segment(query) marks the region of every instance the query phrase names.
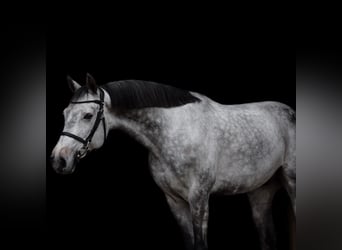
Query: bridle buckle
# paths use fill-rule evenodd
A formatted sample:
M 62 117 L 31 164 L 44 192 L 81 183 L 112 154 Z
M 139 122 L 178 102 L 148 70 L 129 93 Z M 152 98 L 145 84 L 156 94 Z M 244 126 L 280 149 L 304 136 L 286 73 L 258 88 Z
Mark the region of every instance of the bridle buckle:
M 88 141 L 87 142 L 87 143 L 83 145 L 80 151 L 78 151 L 77 156 L 78 159 L 80 159 L 84 157 L 88 153 L 89 149 L 90 140 Z

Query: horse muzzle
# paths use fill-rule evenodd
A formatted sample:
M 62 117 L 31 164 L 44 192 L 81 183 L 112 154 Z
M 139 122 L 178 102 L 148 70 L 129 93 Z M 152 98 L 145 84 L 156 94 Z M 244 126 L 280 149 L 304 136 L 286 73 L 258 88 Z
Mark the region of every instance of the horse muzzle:
M 50 159 L 51 163 L 52 166 L 56 173 L 61 174 L 70 174 L 74 172 L 78 161 L 78 157 L 76 155 L 67 157 L 62 155 L 52 155 Z

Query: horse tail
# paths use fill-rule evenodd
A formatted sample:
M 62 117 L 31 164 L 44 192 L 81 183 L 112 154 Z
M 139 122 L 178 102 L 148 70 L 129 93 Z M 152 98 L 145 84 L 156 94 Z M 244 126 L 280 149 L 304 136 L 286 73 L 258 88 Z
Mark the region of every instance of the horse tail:
M 291 160 L 292 158 L 292 164 L 295 164 L 295 158 L 296 152 L 295 154 L 296 142 L 296 113 L 293 109 L 286 105 L 281 106 L 283 110 L 283 114 L 285 114 L 285 118 L 287 125 L 288 142 L 288 147 L 291 148 L 287 153 L 288 155 L 286 156 L 287 160 L 291 162 L 290 158 Z M 296 212 L 294 207 L 293 204 L 288 207 L 289 229 L 289 246 L 291 250 L 295 250 L 296 248 Z M 293 167 L 294 174 L 295 172 L 295 165 Z
M 285 137 L 286 151 L 284 157 L 286 169 L 283 173 L 295 182 L 296 178 L 296 160 L 295 162 L 296 154 L 296 112 L 290 107 L 282 103 L 276 103 L 272 108 L 273 114 L 277 114 L 273 117 L 275 117 Z M 296 249 L 296 222 L 295 199 L 295 189 L 294 191 L 294 195 L 289 195 L 291 205 L 287 207 L 288 229 L 289 249 L 294 250 Z
M 296 219 L 295 214 L 292 208 L 292 206 L 288 206 L 288 210 L 289 226 L 289 249 L 291 250 L 295 250 L 296 248 Z

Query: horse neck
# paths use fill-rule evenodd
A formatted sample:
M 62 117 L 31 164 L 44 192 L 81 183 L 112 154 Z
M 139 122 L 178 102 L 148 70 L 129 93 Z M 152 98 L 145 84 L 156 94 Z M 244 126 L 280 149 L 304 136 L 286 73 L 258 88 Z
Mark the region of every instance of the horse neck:
M 127 111 L 118 113 L 119 112 L 115 112 L 115 124 L 110 129 L 119 129 L 127 133 L 137 140 L 152 152 L 157 153 L 158 151 L 158 144 L 160 137 L 161 132 L 163 128 L 163 125 L 165 118 L 163 118 L 163 110 L 156 108 L 146 108 L 140 109 Z

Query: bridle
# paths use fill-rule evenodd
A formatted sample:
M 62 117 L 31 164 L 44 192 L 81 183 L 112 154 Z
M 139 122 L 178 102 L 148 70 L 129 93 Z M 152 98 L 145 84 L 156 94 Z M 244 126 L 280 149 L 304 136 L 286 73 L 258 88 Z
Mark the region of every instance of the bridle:
M 100 100 L 92 100 L 75 102 L 71 102 L 69 103 L 76 104 L 91 103 L 95 103 L 100 105 L 100 107 L 97 113 L 96 119 L 92 129 L 86 139 L 84 139 L 74 134 L 67 132 L 64 131 L 60 134 L 62 135 L 70 137 L 82 143 L 84 145 L 83 146 L 80 151 L 78 151 L 76 156 L 78 160 L 82 158 L 88 153 L 89 149 L 89 145 L 101 121 L 102 121 L 104 133 L 104 141 L 106 138 L 106 127 L 104 114 L 104 91 L 100 88 L 99 87 L 100 95 Z

